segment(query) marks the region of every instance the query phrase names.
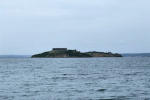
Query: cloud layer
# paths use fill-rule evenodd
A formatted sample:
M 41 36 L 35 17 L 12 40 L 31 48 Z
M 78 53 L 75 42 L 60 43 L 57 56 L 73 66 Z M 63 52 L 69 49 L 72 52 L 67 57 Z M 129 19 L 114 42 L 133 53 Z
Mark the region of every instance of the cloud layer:
M 48 50 L 54 47 L 66 47 L 74 49 L 78 49 L 83 51 L 94 50 L 102 51 L 123 52 L 150 52 L 150 48 L 148 43 L 150 43 L 149 36 L 150 38 L 150 28 L 149 30 L 150 22 L 150 5 L 149 7 L 150 1 L 148 0 L 113 0 L 64 0 L 28 0 L 1 0 L 0 3 L 0 49 L 0 54 L 31 54 Z

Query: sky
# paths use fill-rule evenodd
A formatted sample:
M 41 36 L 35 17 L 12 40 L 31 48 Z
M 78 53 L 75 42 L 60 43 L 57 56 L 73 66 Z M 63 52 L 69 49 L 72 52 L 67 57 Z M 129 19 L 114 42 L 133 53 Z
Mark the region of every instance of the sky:
M 142 53 L 150 52 L 150 5 L 150 0 L 0 0 L 0 55 L 15 54 L 31 55 L 33 54 L 51 50 L 53 48 L 61 47 L 65 47 L 71 49 L 76 49 L 82 51 L 99 51 L 123 53 Z

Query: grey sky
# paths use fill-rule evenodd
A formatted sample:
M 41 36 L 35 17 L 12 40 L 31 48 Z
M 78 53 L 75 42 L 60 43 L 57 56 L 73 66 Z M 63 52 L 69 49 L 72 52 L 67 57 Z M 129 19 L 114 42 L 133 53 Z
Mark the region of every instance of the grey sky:
M 32 54 L 41 52 L 49 50 L 54 47 L 65 47 L 73 49 L 77 49 L 83 51 L 90 51 L 94 50 L 101 51 L 109 51 L 122 53 L 131 52 L 150 52 L 150 45 L 149 47 L 150 39 L 150 0 L 0 0 L 0 54 Z

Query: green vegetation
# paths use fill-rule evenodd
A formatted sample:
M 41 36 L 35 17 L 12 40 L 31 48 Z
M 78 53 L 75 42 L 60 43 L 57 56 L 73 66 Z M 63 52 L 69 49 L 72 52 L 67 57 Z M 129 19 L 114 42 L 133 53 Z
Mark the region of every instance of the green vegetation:
M 69 50 L 65 49 L 67 50 L 63 50 L 57 49 L 59 50 L 55 49 L 57 50 L 53 50 L 39 54 L 33 55 L 32 58 L 68 58 L 83 57 L 122 57 L 122 55 L 115 53 L 117 54 L 114 54 L 110 52 L 107 53 L 103 52 L 95 52 L 97 51 L 89 52 L 85 52 L 83 53 L 79 51 L 75 50 Z

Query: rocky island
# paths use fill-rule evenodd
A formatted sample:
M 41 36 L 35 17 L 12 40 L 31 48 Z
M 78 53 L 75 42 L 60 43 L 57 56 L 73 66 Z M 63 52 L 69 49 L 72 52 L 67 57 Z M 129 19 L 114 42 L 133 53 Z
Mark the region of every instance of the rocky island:
M 32 58 L 75 58 L 90 57 L 122 57 L 122 55 L 121 54 L 108 52 L 107 53 L 105 52 L 99 52 L 95 51 L 89 52 L 82 52 L 75 50 L 69 50 L 66 48 L 54 48 L 50 51 L 45 52 L 38 54 L 32 55 Z

